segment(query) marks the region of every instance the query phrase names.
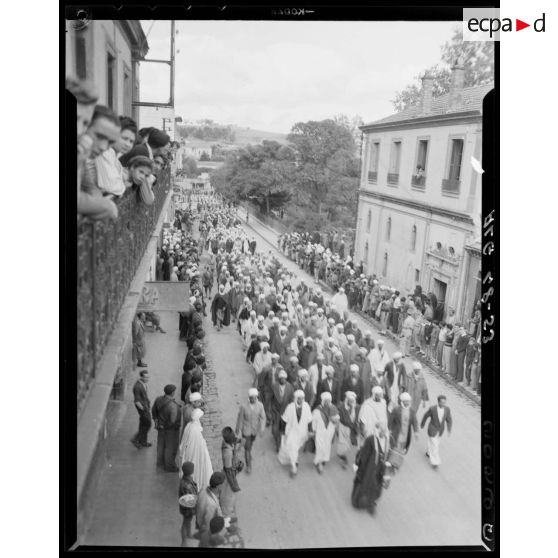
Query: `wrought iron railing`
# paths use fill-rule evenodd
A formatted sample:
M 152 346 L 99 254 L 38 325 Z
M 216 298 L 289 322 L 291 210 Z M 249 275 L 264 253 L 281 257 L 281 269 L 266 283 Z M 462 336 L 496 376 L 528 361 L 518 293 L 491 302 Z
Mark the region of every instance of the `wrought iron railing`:
M 78 218 L 77 261 L 77 337 L 78 411 L 81 407 L 95 377 L 96 369 L 134 276 L 158 221 L 170 188 L 170 169 L 161 172 L 154 190 L 155 201 L 150 207 L 142 203 L 135 191 L 128 191 L 117 203 L 119 215 L 117 221 L 94 221 L 84 218 Z

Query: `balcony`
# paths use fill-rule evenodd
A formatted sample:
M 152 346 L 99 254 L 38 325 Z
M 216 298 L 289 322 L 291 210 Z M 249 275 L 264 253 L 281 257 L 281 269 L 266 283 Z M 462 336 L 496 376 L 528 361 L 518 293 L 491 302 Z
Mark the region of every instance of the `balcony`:
M 411 183 L 413 187 L 413 188 L 423 190 L 425 189 L 425 186 L 426 176 L 422 176 L 412 175 L 411 179 Z
M 133 191 L 128 191 L 117 203 L 119 215 L 117 221 L 93 221 L 80 217 L 78 221 L 77 258 L 77 339 L 78 409 L 81 408 L 95 377 L 96 369 L 138 267 L 147 247 L 148 242 L 154 231 L 170 190 L 170 169 L 160 173 L 157 184 L 153 189 L 155 200 L 151 206 L 144 205 Z
M 369 171 L 368 174 L 368 181 L 371 182 L 376 183 L 377 181 L 377 172 L 375 171 Z
M 458 196 L 460 191 L 460 181 L 452 179 L 442 179 L 442 193 L 451 196 Z
M 388 173 L 387 176 L 387 183 L 393 185 L 397 185 L 399 181 L 399 173 Z

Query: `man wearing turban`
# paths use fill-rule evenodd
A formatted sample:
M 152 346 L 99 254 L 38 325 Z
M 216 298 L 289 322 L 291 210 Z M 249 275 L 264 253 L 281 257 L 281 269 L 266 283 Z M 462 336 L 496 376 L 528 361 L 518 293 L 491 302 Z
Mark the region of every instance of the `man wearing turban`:
M 312 412 L 312 428 L 315 438 L 315 450 L 314 464 L 319 474 L 322 474 L 324 465 L 330 460 L 332 443 L 336 429 L 336 425 L 339 419 L 339 414 L 337 408 L 332 403 L 332 396 L 330 392 L 321 392 L 321 404 Z
M 307 440 L 312 427 L 312 415 L 310 407 L 304 399 L 305 393 L 301 390 L 297 390 L 294 394 L 294 401 L 287 406 L 281 418 L 285 425 L 285 432 L 282 438 L 280 450 L 278 456 L 279 462 L 283 465 L 290 465 L 290 476 L 293 478 L 297 475 L 298 457 L 299 452 Z
M 372 389 L 372 396 L 365 400 L 360 409 L 359 418 L 361 437 L 365 439 L 373 434 L 377 425 L 387 431 L 387 407 L 382 387 L 375 385 Z
M 390 446 L 406 453 L 410 446 L 412 438 L 411 433 L 413 430 L 417 439 L 418 437 L 418 423 L 415 410 L 411 406 L 411 394 L 404 392 L 399 396 L 400 404 L 395 407 L 390 414 L 388 422 L 388 427 L 390 434 Z

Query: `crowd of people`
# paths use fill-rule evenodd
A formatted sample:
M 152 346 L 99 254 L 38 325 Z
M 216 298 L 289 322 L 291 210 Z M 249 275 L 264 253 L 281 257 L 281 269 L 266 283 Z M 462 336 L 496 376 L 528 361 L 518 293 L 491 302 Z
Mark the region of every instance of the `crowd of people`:
M 241 469 L 237 456 L 238 440 L 231 428 L 223 429 L 222 471 L 215 471 L 203 433 L 201 421 L 207 408 L 203 398 L 203 373 L 207 369 L 203 341 L 205 334 L 202 320 L 206 315 L 206 300 L 211 290 L 215 257 L 211 249 L 208 264 L 201 270 L 200 257 L 216 238 L 214 222 L 221 221 L 220 203 L 205 194 L 196 194 L 190 198 L 188 207 L 176 210 L 174 222 L 171 227 L 163 229 L 162 245 L 157 253 L 156 272 L 158 281 L 188 281 L 191 293 L 188 311 L 179 313 L 179 338 L 187 343 L 187 352 L 184 363 L 179 396 L 177 385 L 167 384 L 162 394 L 151 404 L 147 396 L 148 364 L 142 360 L 145 355 L 144 329 L 148 325 L 161 332 L 159 316 L 155 313 L 139 312 L 134 320 L 133 329 L 134 358 L 138 367 L 142 368 L 139 379 L 134 386 L 134 401 L 139 414 L 139 430 L 131 441 L 138 449 L 152 446 L 146 438 L 152 424 L 157 431 L 157 466 L 168 472 L 178 473 L 179 479 L 178 497 L 180 513 L 182 517 L 181 536 L 183 546 L 235 548 L 243 547 L 243 541 L 238 526 L 234 504 L 234 493 L 239 490 L 236 475 Z M 199 236 L 194 233 L 194 216 L 197 216 Z
M 118 216 L 118 207 L 122 200 L 133 195 L 140 204 L 153 205 L 155 198 L 155 194 L 162 171 L 171 164 L 179 146 L 178 142 L 173 142 L 167 133 L 154 127 L 138 129 L 137 123 L 128 116 L 119 116 L 108 107 L 98 104 L 98 95 L 92 83 L 70 77 L 66 78 L 66 90 L 75 97 L 77 106 L 77 210 L 79 215 L 95 220 L 109 219 L 116 220 Z
M 418 285 L 412 293 L 402 294 L 400 290 L 381 283 L 377 274 L 365 275 L 363 261 L 356 266 L 351 254 L 346 255 L 343 240 L 337 243 L 330 241 L 327 247 L 320 242 L 320 234 L 301 233 L 279 235 L 278 246 L 284 255 L 296 262 L 299 267 L 314 277 L 316 282 L 325 282 L 342 302 L 344 310 L 356 311 L 378 324 L 381 334 L 385 335 L 389 332 L 398 339 L 404 356 L 419 356 L 429 363 L 438 367 L 454 380 L 471 388 L 481 395 L 481 319 L 480 300 L 475 306 L 473 314 L 466 322 L 457 322 L 453 307 L 446 310 L 433 293 L 425 294 Z
M 425 409 L 420 426 L 428 425 L 427 456 L 434 469 L 441 464 L 439 446 L 442 435 L 452 429 L 452 418 L 444 395 L 438 395 L 435 405 L 426 408 L 430 398 L 421 363 L 414 361 L 409 370 L 400 351 L 389 355 L 383 339 L 374 340 L 371 331 L 362 331 L 348 319 L 347 296 L 340 291 L 329 301 L 320 288 L 313 288 L 287 270 L 272 253 L 257 252 L 255 241 L 246 234 L 234 208 L 228 207 L 217 197 L 210 197 L 197 207 L 199 241 L 176 229 L 170 230 L 175 253 L 189 244 L 193 258 L 184 265 L 192 270 L 205 249 L 207 262 L 201 276 L 198 269 L 190 273 L 192 310 L 180 316 L 180 331 L 188 346 L 182 381 L 181 398 L 185 405 L 154 402 L 153 417 L 160 425 L 162 415 L 174 431 L 171 443 L 161 434 L 160 464 L 168 470 L 179 472 L 182 504 L 184 542 L 191 534 L 191 521 L 195 516 L 201 544 L 214 545 L 214 528 L 229 533 L 236 520 L 236 494 L 240 491 L 237 476 L 242 469 L 251 474 L 253 466 L 252 449 L 258 438 L 270 427 L 279 463 L 288 467 L 291 478 L 296 478 L 302 453 L 310 454 L 317 473 L 322 475 L 334 452 L 342 468 L 355 472 L 351 500 L 354 507 L 375 513 L 376 503 L 384 488 L 388 487 L 419 429 L 419 409 Z M 203 348 L 205 304 L 216 286 L 210 307 L 211 320 L 216 330 L 232 326 L 242 339 L 246 359 L 252 370 L 251 386 L 246 402 L 241 406 L 235 426 L 226 426 L 222 432 L 222 472 L 213 470 L 200 420 L 204 413 L 203 382 L 205 363 Z M 175 386 L 166 386 L 164 398 L 174 401 Z M 223 518 L 223 522 L 211 526 L 214 516 Z M 223 532 L 217 539 L 225 544 Z

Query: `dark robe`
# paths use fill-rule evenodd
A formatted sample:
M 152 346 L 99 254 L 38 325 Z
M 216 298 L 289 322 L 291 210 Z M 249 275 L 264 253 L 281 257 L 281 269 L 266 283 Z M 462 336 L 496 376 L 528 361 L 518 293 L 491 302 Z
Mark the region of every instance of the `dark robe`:
M 374 440 L 374 435 L 370 435 L 365 441 L 361 449 L 357 454 L 355 462 L 358 467 L 354 481 L 351 499 L 353 507 L 361 509 L 372 509 L 375 505 L 376 500 L 380 497 L 383 485 L 383 479 L 385 468 L 385 454 L 380 449 L 378 457 L 378 464 L 376 460 L 377 455 Z
M 350 390 L 356 394 L 356 402 L 359 406 L 363 401 L 363 386 L 361 378 L 357 378 L 354 385 L 351 378 L 346 378 L 343 382 L 341 388 L 340 397 L 341 401 L 344 401 L 345 393 Z
M 352 446 L 357 446 L 358 424 L 358 418 L 360 409 L 360 405 L 355 405 L 355 416 L 354 420 L 352 420 L 349 412 L 346 408 L 344 402 L 340 402 L 337 406 L 339 413 L 339 422 L 350 429 L 350 436 Z
M 393 409 L 388 418 L 388 427 L 390 434 L 390 443 L 391 447 L 397 448 L 397 442 L 401 431 L 402 423 L 402 407 L 398 405 Z M 409 425 L 408 434 L 406 439 L 405 450 L 408 451 L 411 443 L 413 430 L 416 434 L 419 431 L 416 413 L 412 408 L 408 408 L 410 412 L 409 417 Z
M 224 296 L 218 293 L 213 300 L 211 307 L 212 321 L 215 326 L 217 323 L 217 309 L 224 309 L 223 325 L 227 327 L 230 323 L 230 308 Z

